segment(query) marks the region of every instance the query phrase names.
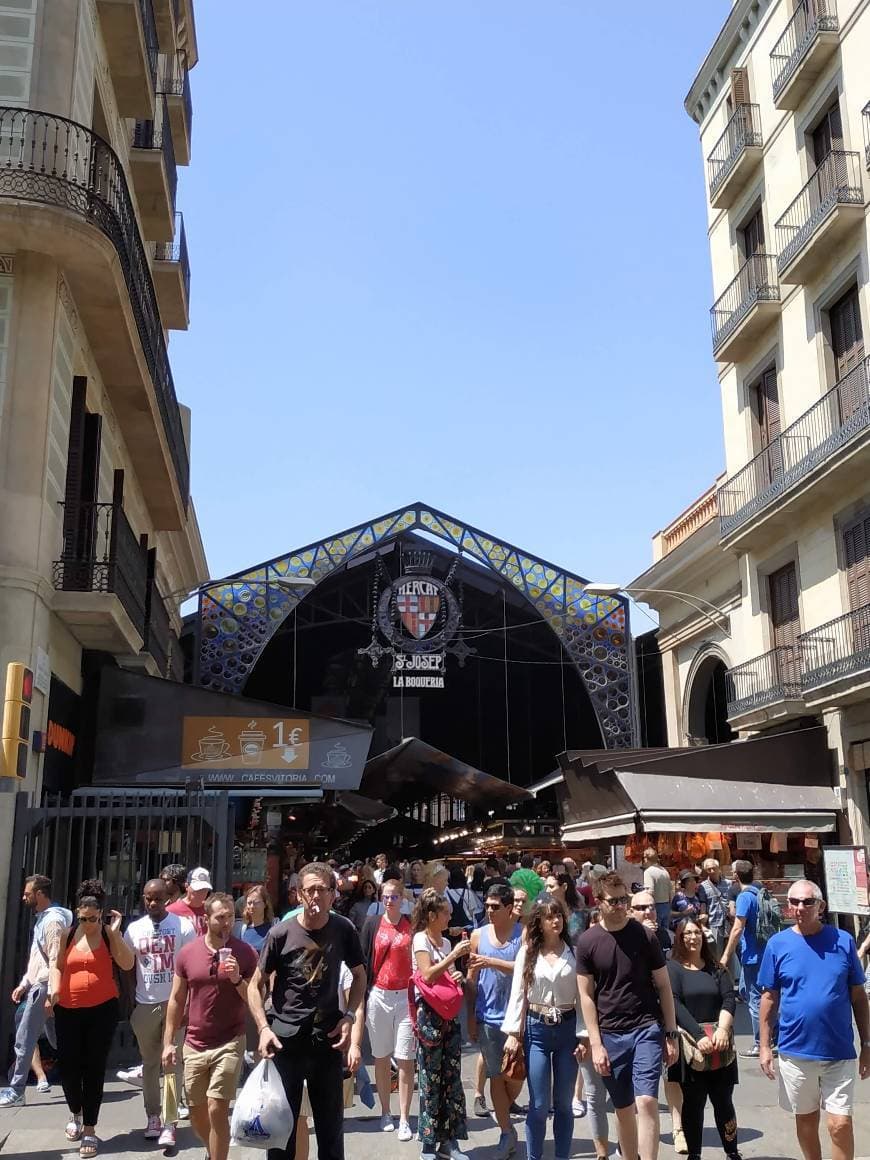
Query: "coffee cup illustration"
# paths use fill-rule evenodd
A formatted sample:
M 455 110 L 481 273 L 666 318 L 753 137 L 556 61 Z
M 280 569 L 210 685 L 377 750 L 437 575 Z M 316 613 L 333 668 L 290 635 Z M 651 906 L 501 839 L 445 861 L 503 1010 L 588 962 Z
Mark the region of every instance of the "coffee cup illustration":
M 251 721 L 247 729 L 240 731 L 239 735 L 240 755 L 244 765 L 258 765 L 261 761 L 266 739 L 265 733 L 261 730 L 255 729 L 256 721 Z
M 191 756 L 193 761 L 217 761 L 229 756 L 230 748 L 223 734 L 214 726 L 210 726 L 205 735 L 199 738 L 197 750 Z

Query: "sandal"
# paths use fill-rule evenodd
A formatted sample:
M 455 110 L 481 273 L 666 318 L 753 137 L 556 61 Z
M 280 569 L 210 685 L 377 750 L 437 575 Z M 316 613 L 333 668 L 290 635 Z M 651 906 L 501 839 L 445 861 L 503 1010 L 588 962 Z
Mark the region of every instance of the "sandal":
M 75 1142 L 81 1140 L 82 1130 L 82 1123 L 79 1117 L 73 1116 L 67 1124 L 64 1130 L 68 1140 Z
M 82 1137 L 79 1152 L 79 1156 L 85 1160 L 90 1160 L 98 1155 L 99 1143 L 98 1138 L 94 1135 L 86 1135 Z

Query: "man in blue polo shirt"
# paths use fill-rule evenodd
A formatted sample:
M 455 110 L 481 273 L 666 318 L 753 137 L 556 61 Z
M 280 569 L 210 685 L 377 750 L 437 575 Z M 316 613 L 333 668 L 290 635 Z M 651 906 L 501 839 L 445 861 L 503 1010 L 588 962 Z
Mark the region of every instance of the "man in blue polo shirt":
M 853 1015 L 861 1043 L 858 1071 L 863 1080 L 870 1074 L 870 1008 L 864 986 L 864 976 L 852 934 L 821 922 L 824 903 L 817 884 L 801 879 L 790 885 L 788 901 L 796 926 L 772 936 L 766 945 L 757 980 L 762 989 L 760 1064 L 765 1075 L 774 1080 L 775 1074 L 770 1030 L 779 1011 L 780 1105 L 795 1116 L 797 1138 L 805 1160 L 817 1160 L 822 1157 L 819 1136 L 820 1106 L 825 1108 L 834 1157 L 838 1160 L 854 1160 L 852 1113 L 856 1072 Z

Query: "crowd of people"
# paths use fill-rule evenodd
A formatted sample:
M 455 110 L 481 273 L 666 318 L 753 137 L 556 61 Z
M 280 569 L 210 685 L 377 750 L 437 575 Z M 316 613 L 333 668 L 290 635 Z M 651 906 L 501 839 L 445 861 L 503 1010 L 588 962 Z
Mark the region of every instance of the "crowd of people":
M 495 1120 L 493 1160 L 507 1160 L 519 1150 L 519 1121 L 523 1120 L 527 1160 L 541 1160 L 550 1119 L 556 1160 L 568 1160 L 579 1127 L 589 1133 L 597 1160 L 609 1156 L 612 1110 L 621 1160 L 657 1160 L 660 1138 L 659 1094 L 663 1083 L 677 1153 L 700 1160 L 707 1103 L 727 1158 L 741 1160 L 733 1090 L 739 1078 L 733 1019 L 741 997 L 748 1005 L 754 1036 L 748 1052 L 771 1080 L 778 1075 L 780 1104 L 795 1117 L 797 1141 L 805 1160 L 820 1160 L 820 1112 L 825 1112 L 834 1160 L 854 1158 L 852 1111 L 856 1078 L 870 1076 L 870 1012 L 861 958 L 870 948 L 826 920 L 821 889 L 807 879 L 789 883 L 786 923 L 748 861 L 736 861 L 727 882 L 714 858 L 674 880 L 649 848 L 638 880 L 601 866 L 525 856 L 512 863 L 496 858 L 469 867 L 378 858 L 348 866 L 316 861 L 293 870 L 283 884 L 279 919 L 265 885 L 252 886 L 238 899 L 214 889 L 208 870 L 171 865 L 143 887 L 141 912 L 125 923 L 95 879 L 80 884 L 72 911 L 52 900 L 50 880 L 35 874 L 24 883 L 23 901 L 36 915 L 26 971 L 11 995 L 16 1008 L 15 1056 L 0 1107 L 20 1105 L 43 1033 L 54 1046 L 69 1118 L 64 1134 L 86 1160 L 99 1154 L 97 1128 L 110 1048 L 119 1018 L 128 1016 L 141 1053 L 141 1068 L 118 1074 L 142 1082 L 146 1137 L 165 1149 L 176 1146 L 176 1123 L 187 1116 L 210 1160 L 228 1160 L 230 1107 L 246 1066 L 272 1058 L 294 1118 L 287 1146 L 270 1150 L 270 1160 L 306 1160 L 312 1122 L 320 1160 L 343 1160 L 348 1085 L 380 1111 L 379 1128 L 404 1143 L 419 1140 L 422 1160 L 465 1160 L 469 1113 L 461 1066 L 470 1046 L 477 1054 L 471 1115 Z M 374 1092 L 361 1062 L 367 1049 L 374 1060 Z M 412 1121 L 415 1081 L 419 1100 L 415 1126 Z

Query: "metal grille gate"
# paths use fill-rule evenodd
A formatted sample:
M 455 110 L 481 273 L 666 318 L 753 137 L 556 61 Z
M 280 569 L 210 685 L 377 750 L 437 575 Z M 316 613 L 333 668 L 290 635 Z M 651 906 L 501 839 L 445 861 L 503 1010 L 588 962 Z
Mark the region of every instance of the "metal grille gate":
M 25 876 L 40 873 L 51 878 L 54 900 L 71 907 L 76 888 L 83 879 L 100 878 L 106 886 L 107 906 L 118 910 L 128 918 L 139 909 L 142 886 L 168 863 L 180 863 L 188 867 L 204 866 L 210 870 L 215 889 L 227 889 L 231 881 L 232 836 L 229 800 L 226 791 L 93 788 L 77 791 L 68 799 L 47 795 L 43 806 L 32 806 L 28 793 L 17 794 L 3 947 L 2 994 L 8 996 L 25 968 L 33 917 L 20 902 Z M 0 1005 L 0 1044 L 9 1045 L 15 1011 L 6 1002 Z

